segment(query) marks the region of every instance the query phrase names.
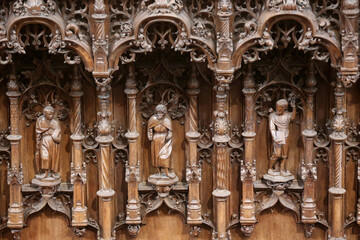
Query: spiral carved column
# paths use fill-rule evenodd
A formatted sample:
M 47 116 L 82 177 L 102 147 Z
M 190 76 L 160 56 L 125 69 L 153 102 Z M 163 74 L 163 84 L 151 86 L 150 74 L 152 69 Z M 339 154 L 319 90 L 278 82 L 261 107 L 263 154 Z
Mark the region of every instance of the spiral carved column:
M 229 131 L 229 126 L 227 109 L 227 105 L 228 97 L 227 99 L 229 84 L 232 79 L 232 75 L 228 76 L 220 75 L 216 75 L 218 84 L 215 89 L 216 91 L 216 110 L 214 111 L 215 119 L 214 129 L 215 133 L 213 140 L 215 142 L 216 164 L 216 188 L 212 193 L 215 198 L 216 202 L 216 219 L 217 235 L 217 239 L 222 240 L 229 239 L 227 231 L 227 211 L 226 207 L 227 200 L 230 195 L 230 191 L 226 189 L 227 187 L 227 172 L 229 161 L 229 157 L 227 153 L 227 144 L 230 140 Z
M 128 200 L 126 208 L 127 212 L 126 219 L 127 224 L 137 225 L 141 223 L 140 209 L 140 205 L 138 192 L 139 172 L 139 166 L 137 156 L 137 139 L 139 135 L 136 128 L 136 98 L 138 91 L 136 87 L 137 85 L 135 78 L 135 68 L 134 64 L 129 64 L 129 73 L 126 82 L 126 86 L 125 93 L 127 96 L 128 126 L 128 131 L 125 136 L 128 140 L 129 146 L 129 159 L 126 172 L 127 172 L 126 180 L 128 184 Z
M 72 221 L 72 226 L 79 227 L 83 227 L 87 226 L 88 222 L 87 217 L 87 208 L 85 205 L 85 199 L 86 171 L 84 167 L 82 151 L 82 143 L 84 136 L 81 130 L 82 118 L 82 110 L 81 97 L 83 96 L 81 79 L 78 67 L 80 66 L 76 65 L 74 67 L 74 75 L 70 87 L 70 95 L 72 99 L 72 113 L 73 111 L 71 126 L 72 135 L 70 137 L 72 141 L 72 168 L 71 181 L 74 187 L 73 196 Z
M 314 96 L 317 90 L 316 86 L 316 82 L 314 70 L 314 63 L 311 61 L 308 66 L 308 70 L 307 77 L 305 81 L 305 87 L 304 91 L 306 96 L 306 108 L 305 117 L 306 125 L 305 129 L 302 133 L 305 139 L 304 150 L 305 151 L 304 158 L 302 165 L 302 179 L 304 182 L 304 193 L 302 199 L 302 205 L 301 203 L 302 213 L 301 218 L 303 223 L 309 224 L 313 224 L 317 222 L 316 212 L 315 193 L 315 183 L 317 176 L 315 164 L 313 159 L 314 143 L 314 139 L 317 133 L 314 128 Z
M 187 121 L 188 121 L 189 129 L 186 135 L 189 142 L 189 161 L 187 165 L 186 179 L 189 183 L 189 195 L 187 220 L 188 224 L 197 225 L 202 224 L 202 222 L 200 196 L 201 169 L 201 167 L 197 161 L 197 141 L 200 135 L 198 131 L 198 96 L 200 92 L 199 86 L 199 82 L 197 78 L 196 71 L 196 66 L 193 64 L 190 78 L 188 82 L 188 88 L 187 92 L 189 96 L 190 100 L 190 106 L 189 113 Z
M 332 187 L 329 190 L 331 200 L 330 211 L 332 215 L 331 222 L 330 226 L 331 226 L 329 237 L 329 239 L 345 239 L 344 230 L 344 210 L 343 208 L 345 199 L 345 195 L 346 191 L 344 187 L 343 170 L 345 162 L 344 151 L 344 142 L 348 136 L 345 133 L 346 123 L 347 121 L 345 117 L 346 110 L 344 107 L 345 97 L 345 93 L 343 84 L 340 79 L 336 82 L 335 95 L 335 106 L 336 106 L 333 110 L 334 115 L 331 126 L 333 131 L 330 137 L 332 144 L 332 151 L 333 155 L 330 163 L 333 167 L 332 173 L 330 177 L 330 183 Z
M 244 164 L 240 167 L 243 168 L 241 178 L 243 187 L 242 188 L 242 201 L 240 217 L 240 222 L 242 226 L 250 225 L 254 225 L 256 222 L 255 214 L 254 191 L 253 185 L 255 180 L 256 175 L 255 164 L 255 138 L 256 134 L 255 129 L 254 100 L 255 88 L 255 81 L 253 77 L 252 72 L 251 66 L 249 63 L 248 67 L 248 71 L 246 73 L 244 81 L 244 88 L 242 91 L 245 96 L 245 128 L 242 134 L 244 138 L 245 147 Z
M 100 175 L 99 180 L 99 184 L 100 188 L 97 194 L 100 198 L 99 203 L 99 215 L 101 231 L 101 239 L 108 240 L 112 239 L 112 230 L 113 202 L 113 198 L 115 191 L 111 187 L 111 145 L 113 138 L 111 135 L 111 131 L 110 116 L 111 114 L 109 110 L 110 100 L 110 94 L 111 88 L 110 84 L 111 80 L 110 78 L 95 78 L 97 85 L 97 91 L 99 99 L 100 111 L 98 112 L 99 120 L 98 127 L 98 131 L 99 135 L 96 137 L 96 141 L 100 143 L 100 154 L 99 173 Z
M 20 156 L 20 141 L 22 137 L 20 134 L 19 125 L 19 115 L 20 111 L 19 106 L 19 98 L 21 94 L 19 90 L 19 85 L 18 80 L 15 74 L 10 74 L 8 84 L 7 86 L 8 90 L 6 94 L 9 98 L 10 102 L 10 134 L 7 138 L 11 144 L 11 164 L 8 170 L 8 183 L 10 186 L 10 200 L 8 212 L 8 219 L 7 226 L 11 229 L 21 229 L 25 223 L 23 221 L 24 217 L 24 212 L 22 200 L 22 194 L 21 189 L 23 181 L 22 166 Z

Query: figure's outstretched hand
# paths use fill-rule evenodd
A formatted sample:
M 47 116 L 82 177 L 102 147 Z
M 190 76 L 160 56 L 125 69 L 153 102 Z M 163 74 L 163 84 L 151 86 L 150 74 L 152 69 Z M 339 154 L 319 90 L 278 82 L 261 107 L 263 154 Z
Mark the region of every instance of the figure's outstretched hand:
M 292 101 L 291 99 L 290 105 L 293 109 L 296 108 L 296 104 L 294 98 Z

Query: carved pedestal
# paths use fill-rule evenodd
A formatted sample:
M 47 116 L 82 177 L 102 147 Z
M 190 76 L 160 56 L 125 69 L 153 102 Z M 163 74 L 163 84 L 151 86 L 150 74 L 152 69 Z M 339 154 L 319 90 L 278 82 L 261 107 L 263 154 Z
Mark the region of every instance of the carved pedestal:
M 164 174 L 153 174 L 155 175 L 151 175 L 148 179 L 148 182 L 152 184 L 157 192 L 159 196 L 163 198 L 168 196 L 171 189 L 179 180 L 177 176 L 173 177 L 175 178 L 170 178 L 168 177 Z

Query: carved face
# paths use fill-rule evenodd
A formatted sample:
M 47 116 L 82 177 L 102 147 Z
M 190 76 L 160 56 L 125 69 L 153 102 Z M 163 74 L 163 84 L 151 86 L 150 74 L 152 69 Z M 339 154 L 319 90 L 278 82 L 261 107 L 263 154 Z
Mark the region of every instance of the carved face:
M 165 115 L 162 111 L 158 111 L 154 114 L 156 114 L 156 118 L 159 120 L 163 119 Z
M 287 109 L 287 106 L 281 105 L 276 105 L 276 114 L 279 115 L 283 115 Z
M 54 116 L 54 112 L 50 111 L 44 111 L 45 118 L 48 120 L 52 120 Z

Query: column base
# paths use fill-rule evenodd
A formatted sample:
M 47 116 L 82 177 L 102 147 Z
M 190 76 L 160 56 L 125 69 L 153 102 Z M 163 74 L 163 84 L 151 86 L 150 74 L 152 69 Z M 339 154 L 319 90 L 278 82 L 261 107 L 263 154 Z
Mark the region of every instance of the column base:
M 131 200 L 130 200 L 126 206 L 126 213 L 127 211 L 126 220 L 126 224 L 131 225 L 136 225 L 141 224 L 140 207 L 139 203 L 135 200 L 133 199 Z
M 255 210 L 255 206 L 253 203 L 252 206 L 247 206 L 244 204 L 242 204 L 240 210 L 240 221 L 241 225 L 251 225 L 256 223 Z
M 318 219 L 317 220 L 316 211 L 316 204 L 313 202 L 304 202 L 306 203 L 302 203 L 301 206 L 302 211 L 301 214 L 301 222 L 305 224 L 312 224 L 316 223 Z
M 24 211 L 22 207 L 18 207 L 20 208 L 9 208 L 8 211 L 8 216 L 7 227 L 11 229 L 16 229 L 23 228 L 24 224 L 24 220 L 23 222 L 24 216 Z
M 187 223 L 191 225 L 198 225 L 202 224 L 201 208 L 201 204 L 200 203 L 196 201 L 193 201 L 189 203 L 187 207 Z
M 87 211 L 87 207 L 83 207 L 85 208 L 72 208 L 72 226 L 75 227 L 86 227 L 88 224 Z

